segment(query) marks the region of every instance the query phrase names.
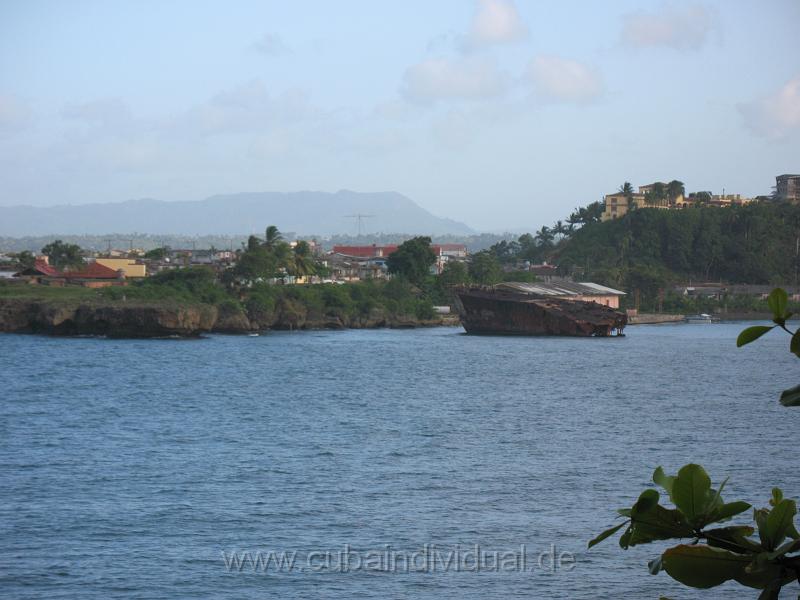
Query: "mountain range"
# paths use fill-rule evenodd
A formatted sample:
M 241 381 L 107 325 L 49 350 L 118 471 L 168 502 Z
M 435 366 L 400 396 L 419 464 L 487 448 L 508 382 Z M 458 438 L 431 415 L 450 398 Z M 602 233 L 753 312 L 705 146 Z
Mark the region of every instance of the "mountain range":
M 132 232 L 156 234 L 209 235 L 261 234 L 269 224 L 277 225 L 281 231 L 321 235 L 354 234 L 360 231 L 364 233 L 451 234 L 473 234 L 473 230 L 461 222 L 435 216 L 408 198 L 396 192 L 362 193 L 346 190 L 333 193 L 315 191 L 240 193 L 213 196 L 200 201 L 166 201 L 150 199 L 138 199 L 121 202 L 41 207 L 23 205 L 0 207 L 0 235 L 17 237 L 54 234 L 73 235 L 115 232 Z

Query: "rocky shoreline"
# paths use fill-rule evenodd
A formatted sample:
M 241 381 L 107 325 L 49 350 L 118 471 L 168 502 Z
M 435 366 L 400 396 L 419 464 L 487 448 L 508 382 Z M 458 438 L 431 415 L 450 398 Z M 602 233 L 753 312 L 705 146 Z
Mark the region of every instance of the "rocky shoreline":
M 268 330 L 308 330 L 331 329 L 404 328 L 427 327 L 457 324 L 450 318 L 418 319 L 412 316 L 389 315 L 383 309 L 374 309 L 367 315 L 352 317 L 346 315 L 314 314 L 296 303 L 279 304 L 270 314 L 252 315 L 210 305 L 75 302 L 71 303 L 12 298 L 0 300 L 0 332 L 73 336 L 90 335 L 125 338 L 189 337 L 210 333 L 245 334 Z

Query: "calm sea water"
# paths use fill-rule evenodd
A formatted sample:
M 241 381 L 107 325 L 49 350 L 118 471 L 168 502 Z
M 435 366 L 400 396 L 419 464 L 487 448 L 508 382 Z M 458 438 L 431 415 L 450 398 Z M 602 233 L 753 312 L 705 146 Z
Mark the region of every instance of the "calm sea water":
M 631 326 L 625 339 L 467 337 L 458 329 L 278 333 L 255 337 L 215 336 L 197 340 L 140 340 L 69 339 L 0 335 L 0 596 L 7 598 L 515 598 L 656 598 L 662 593 L 678 598 L 755 597 L 733 584 L 702 595 L 677 585 L 665 574 L 649 576 L 645 564 L 663 545 L 622 551 L 612 540 L 587 552 L 586 541 L 614 522 L 614 508 L 631 505 L 658 464 L 671 472 L 690 461 L 704 464 L 716 482 L 730 475 L 724 496 L 765 504 L 771 487 L 778 482 L 791 497 L 800 495 L 797 449 L 800 410 L 779 407 L 778 391 L 797 383 L 797 360 L 787 353 L 788 337 L 774 334 L 745 349 L 734 348 L 741 324 Z M 298 552 L 293 571 L 229 569 L 223 557 L 235 552 Z M 386 552 L 409 556 L 426 548 L 451 564 L 416 558 L 416 572 L 386 562 Z M 505 552 L 503 568 L 474 570 L 474 545 L 482 552 Z M 573 556 L 551 567 L 550 548 Z M 347 571 L 336 556 L 350 546 Z

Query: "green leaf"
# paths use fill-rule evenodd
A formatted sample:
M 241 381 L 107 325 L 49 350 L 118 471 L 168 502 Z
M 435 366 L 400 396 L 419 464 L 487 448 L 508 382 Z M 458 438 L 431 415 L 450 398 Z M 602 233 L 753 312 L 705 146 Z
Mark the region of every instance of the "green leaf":
M 620 515 L 626 517 L 630 517 L 631 515 L 632 510 L 630 509 L 618 509 L 617 512 Z
M 618 525 L 608 529 L 604 531 L 588 543 L 588 548 L 591 548 L 597 544 L 601 542 L 615 533 L 624 526 L 628 524 L 628 522 L 623 522 Z
M 793 539 L 800 539 L 800 533 L 796 528 L 793 523 L 792 523 L 787 531 L 787 536 Z
M 783 499 L 770 511 L 765 524 L 765 545 L 768 550 L 774 550 L 786 537 L 790 527 L 792 526 L 794 517 L 797 511 L 795 500 Z
M 630 546 L 648 543 L 658 540 L 692 537 L 695 533 L 685 520 L 683 513 L 674 509 L 668 509 L 660 505 L 656 505 L 643 513 L 633 511 L 630 527 L 620 539 L 620 545 L 626 549 Z
M 775 327 L 776 326 L 751 326 L 742 331 L 737 338 L 736 343 L 737 347 L 741 347 L 754 341 Z
M 747 567 L 744 571 L 734 579 L 742 585 L 758 589 L 772 590 L 779 585 L 787 584 L 794 580 L 794 575 L 789 575 L 789 571 L 785 571 L 778 565 L 773 563 L 756 560 Z
M 775 320 L 784 320 L 788 303 L 788 296 L 786 291 L 781 288 L 774 288 L 767 299 L 770 310 L 773 312 L 773 316 Z
M 632 513 L 637 512 L 641 513 L 646 512 L 658 504 L 659 498 L 659 493 L 655 490 L 651 488 L 643 491 L 632 509 Z
M 751 505 L 742 501 L 737 501 L 735 502 L 727 503 L 715 509 L 710 516 L 712 522 L 722 521 L 744 512 L 750 509 Z
M 756 553 L 763 552 L 765 548 L 748 538 L 754 534 L 754 528 L 747 526 L 730 526 L 708 530 L 704 532 L 706 538 L 707 544 L 711 546 L 728 550 L 739 554 Z
M 773 560 L 786 554 L 794 552 L 800 550 L 800 540 L 793 539 L 788 541 L 780 546 L 773 552 L 769 553 L 767 557 L 769 560 Z
M 648 562 L 648 567 L 650 574 L 655 575 L 659 573 L 662 568 L 663 559 L 661 555 L 659 557 Z
M 705 516 L 711 489 L 711 480 L 701 465 L 689 464 L 680 469 L 673 483 L 672 499 L 676 506 L 686 517 L 690 524 L 700 527 L 702 518 Z
M 772 490 L 772 498 L 769 500 L 769 504 L 774 507 L 781 501 L 783 500 L 783 493 L 781 489 L 775 486 Z
M 750 557 L 703 545 L 680 545 L 663 552 L 663 568 L 672 578 L 687 586 L 704 589 L 714 587 L 744 574 L 745 569 L 752 559 Z
M 781 393 L 780 402 L 783 406 L 791 407 L 800 406 L 800 385 L 791 388 L 786 390 Z
M 766 524 L 769 513 L 769 509 L 754 509 L 754 514 L 753 518 L 756 523 L 761 544 L 766 547 L 768 538 L 766 528 Z
M 800 357 L 800 329 L 798 329 L 793 335 L 790 342 L 790 351 L 797 356 Z
M 620 536 L 619 542 L 620 548 L 627 549 L 630 545 L 630 540 L 632 532 L 630 527 Z
M 673 484 L 675 477 L 673 476 L 667 476 L 664 472 L 663 468 L 659 466 L 654 472 L 652 478 L 654 483 L 660 486 L 666 490 L 671 497 Z

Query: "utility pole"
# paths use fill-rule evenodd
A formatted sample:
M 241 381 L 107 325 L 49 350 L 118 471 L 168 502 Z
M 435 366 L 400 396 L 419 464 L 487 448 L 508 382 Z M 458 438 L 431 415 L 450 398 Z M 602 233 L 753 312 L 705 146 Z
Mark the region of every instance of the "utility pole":
M 362 220 L 368 218 L 372 218 L 376 215 L 356 213 L 358 214 L 346 215 L 345 218 L 353 218 L 357 220 L 358 235 L 361 236 L 362 232 Z

